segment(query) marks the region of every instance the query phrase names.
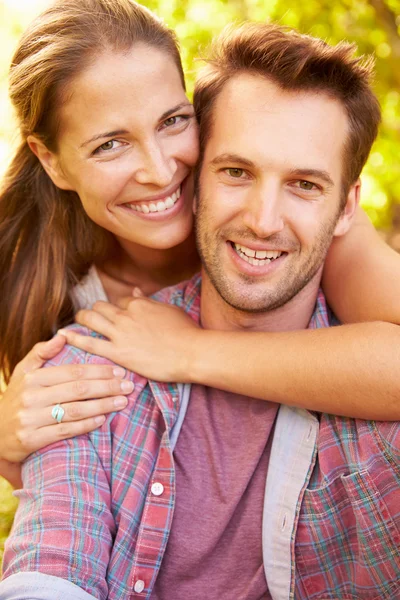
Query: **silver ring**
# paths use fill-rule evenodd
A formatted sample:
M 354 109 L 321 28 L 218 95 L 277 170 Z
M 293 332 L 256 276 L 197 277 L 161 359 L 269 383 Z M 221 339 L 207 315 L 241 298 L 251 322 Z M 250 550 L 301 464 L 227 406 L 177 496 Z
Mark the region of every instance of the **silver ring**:
M 63 418 L 65 414 L 65 410 L 63 408 L 60 404 L 58 404 L 53 407 L 51 414 L 52 418 L 59 423 L 61 423 Z

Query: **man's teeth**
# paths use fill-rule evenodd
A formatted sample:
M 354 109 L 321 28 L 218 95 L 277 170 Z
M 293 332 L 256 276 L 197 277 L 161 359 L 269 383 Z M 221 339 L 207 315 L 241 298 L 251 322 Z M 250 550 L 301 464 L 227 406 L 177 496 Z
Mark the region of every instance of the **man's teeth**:
M 159 201 L 155 202 L 137 204 L 139 203 L 134 203 L 128 204 L 133 210 L 147 214 L 151 212 L 162 212 L 170 208 L 172 208 L 179 198 L 181 194 L 181 187 L 179 187 L 177 191 L 163 201 Z
M 234 248 L 240 257 L 250 264 L 255 266 L 259 266 L 263 264 L 266 264 L 279 257 L 283 253 L 280 251 L 254 250 L 239 244 L 233 244 Z

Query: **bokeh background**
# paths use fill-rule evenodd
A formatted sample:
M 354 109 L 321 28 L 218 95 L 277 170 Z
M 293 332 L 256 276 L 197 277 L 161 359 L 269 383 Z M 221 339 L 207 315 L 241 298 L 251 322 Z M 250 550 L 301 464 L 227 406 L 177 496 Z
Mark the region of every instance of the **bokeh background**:
M 210 39 L 228 23 L 246 20 L 272 20 L 322 38 L 329 43 L 335 43 L 343 39 L 356 42 L 359 53 L 374 53 L 376 57 L 376 82 L 375 89 L 382 106 L 383 118 L 380 135 L 375 145 L 363 174 L 363 205 L 371 219 L 382 235 L 396 250 L 400 251 L 400 173 L 399 146 L 400 120 L 400 0 L 196 0 L 195 0 L 144 0 L 144 4 L 163 18 L 168 25 L 176 30 L 181 44 L 189 91 L 192 92 L 196 69 L 201 64 L 196 59 L 204 52 Z M 7 98 L 7 72 L 17 40 L 29 21 L 48 4 L 49 0 L 0 0 L 0 38 L 2 42 L 2 50 L 0 54 L 0 179 L 5 170 L 14 145 L 18 138 L 11 108 Z M 9 486 L 0 477 L 0 558 L 4 540 L 9 530 L 15 505 Z

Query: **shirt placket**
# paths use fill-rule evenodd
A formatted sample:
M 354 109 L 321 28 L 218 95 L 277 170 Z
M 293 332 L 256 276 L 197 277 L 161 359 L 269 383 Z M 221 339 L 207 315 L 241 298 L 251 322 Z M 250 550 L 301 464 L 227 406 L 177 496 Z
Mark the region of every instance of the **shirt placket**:
M 131 580 L 131 599 L 150 598 L 166 547 L 171 527 L 175 502 L 175 472 L 169 434 L 177 415 L 178 397 L 178 391 L 161 384 L 153 384 L 152 392 L 166 422 L 166 429 L 163 434 L 160 449 L 147 492 L 132 569 Z

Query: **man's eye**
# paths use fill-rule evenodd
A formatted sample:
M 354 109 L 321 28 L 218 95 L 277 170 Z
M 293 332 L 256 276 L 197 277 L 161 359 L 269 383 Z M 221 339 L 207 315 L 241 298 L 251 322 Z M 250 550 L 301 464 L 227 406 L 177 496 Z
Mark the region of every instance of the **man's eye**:
M 243 169 L 237 168 L 230 168 L 226 169 L 226 171 L 231 177 L 235 178 L 239 178 L 243 175 L 244 171 Z
M 304 180 L 300 181 L 299 182 L 299 187 L 303 190 L 310 191 L 314 189 L 316 187 L 314 183 Z

